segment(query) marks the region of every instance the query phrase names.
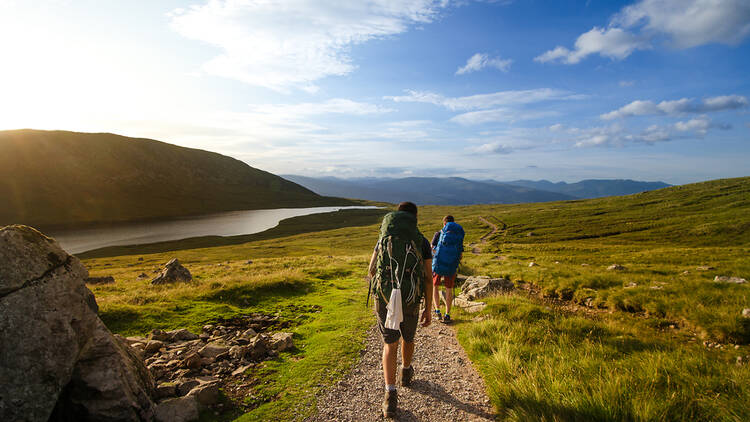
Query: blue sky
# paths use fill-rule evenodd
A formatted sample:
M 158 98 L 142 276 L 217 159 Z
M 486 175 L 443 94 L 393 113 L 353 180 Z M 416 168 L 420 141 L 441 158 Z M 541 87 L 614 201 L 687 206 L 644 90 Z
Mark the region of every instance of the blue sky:
M 315 176 L 458 176 L 477 179 L 545 179 L 570 182 L 588 178 L 627 178 L 678 183 L 750 175 L 750 3 L 746 0 L 534 1 L 308 1 L 214 0 L 208 1 L 0 0 L 0 129 L 31 128 L 120 133 L 224 153 L 267 171 Z

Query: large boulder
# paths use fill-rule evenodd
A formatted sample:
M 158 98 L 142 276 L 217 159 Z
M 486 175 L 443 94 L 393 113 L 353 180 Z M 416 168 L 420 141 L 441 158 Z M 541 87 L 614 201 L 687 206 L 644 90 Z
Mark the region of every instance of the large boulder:
M 188 282 L 192 281 L 192 276 L 189 270 L 180 264 L 180 262 L 176 258 L 169 261 L 159 275 L 150 282 L 155 285 L 162 284 L 170 284 L 180 282 Z
M 150 397 L 153 387 L 151 376 L 135 355 L 109 332 L 97 315 L 97 306 L 93 295 L 83 282 L 89 274 L 79 260 L 63 251 L 55 241 L 27 226 L 8 226 L 0 229 L 0 421 L 34 420 L 119 421 L 148 421 L 153 419 L 153 403 Z

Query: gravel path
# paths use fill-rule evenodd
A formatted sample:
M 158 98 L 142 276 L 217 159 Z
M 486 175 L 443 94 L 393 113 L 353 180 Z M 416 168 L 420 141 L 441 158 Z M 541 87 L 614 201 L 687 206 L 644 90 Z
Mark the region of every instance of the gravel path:
M 398 386 L 399 410 L 395 420 L 402 421 L 491 421 L 495 419 L 483 381 L 474 368 L 456 338 L 454 328 L 434 321 L 430 328 L 419 327 L 416 337 L 416 348 L 414 361 L 415 375 L 410 388 Z M 318 413 L 307 420 L 312 421 L 383 421 L 381 406 L 384 393 L 384 384 L 381 367 L 382 340 L 377 329 L 374 325 L 368 333 L 366 347 L 360 360 L 348 375 L 321 397 L 318 403 Z

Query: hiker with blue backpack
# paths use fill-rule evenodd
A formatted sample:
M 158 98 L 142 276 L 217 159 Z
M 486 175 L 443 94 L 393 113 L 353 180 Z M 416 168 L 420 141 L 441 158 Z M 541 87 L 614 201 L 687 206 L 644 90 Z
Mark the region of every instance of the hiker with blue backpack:
M 432 271 L 432 251 L 429 242 L 417 228 L 417 206 L 410 202 L 401 202 L 397 210 L 386 215 L 383 219 L 380 230 L 380 235 L 371 259 L 368 273 L 370 280 L 370 288 L 368 294 L 368 303 L 370 294 L 375 294 L 375 308 L 378 318 L 378 327 L 384 341 L 382 362 L 385 385 L 385 393 L 382 405 L 383 417 L 392 418 L 396 415 L 398 399 L 396 381 L 397 358 L 399 342 L 401 338 L 402 364 L 400 380 L 402 386 L 409 386 L 414 376 L 412 361 L 415 345 L 414 340 L 418 322 L 421 321 L 424 328 L 431 324 Z M 424 297 L 425 307 L 420 317 L 420 303 Z
M 451 322 L 450 312 L 453 299 L 453 291 L 457 274 L 457 270 L 461 260 L 463 251 L 464 230 L 459 224 L 455 223 L 453 215 L 448 215 L 443 218 L 443 228 L 435 233 L 431 242 L 433 255 L 432 268 L 434 289 L 433 290 L 434 313 L 437 319 L 447 324 Z M 445 314 L 441 316 L 440 307 L 440 302 L 439 287 L 443 283 L 445 287 L 445 297 L 446 307 Z

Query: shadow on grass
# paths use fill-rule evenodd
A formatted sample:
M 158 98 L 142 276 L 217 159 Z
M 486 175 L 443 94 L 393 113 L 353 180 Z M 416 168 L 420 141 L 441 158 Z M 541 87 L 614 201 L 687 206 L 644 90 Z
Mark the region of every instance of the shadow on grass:
M 313 284 L 305 281 L 295 280 L 293 281 L 283 281 L 258 285 L 254 284 L 239 285 L 231 287 L 218 289 L 197 298 L 197 300 L 222 303 L 240 307 L 246 307 L 259 305 L 269 301 L 277 301 L 281 298 L 291 298 L 308 294 L 315 290 Z

